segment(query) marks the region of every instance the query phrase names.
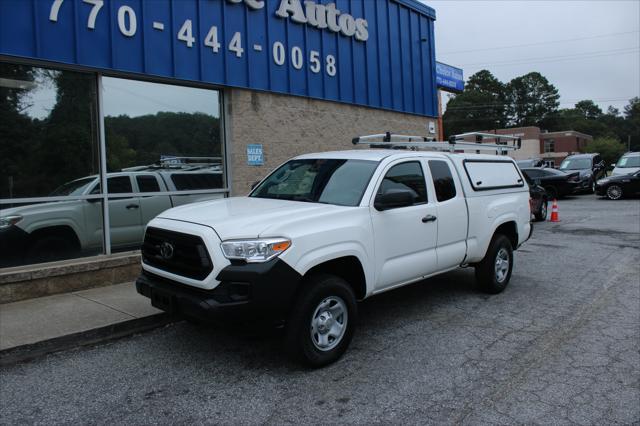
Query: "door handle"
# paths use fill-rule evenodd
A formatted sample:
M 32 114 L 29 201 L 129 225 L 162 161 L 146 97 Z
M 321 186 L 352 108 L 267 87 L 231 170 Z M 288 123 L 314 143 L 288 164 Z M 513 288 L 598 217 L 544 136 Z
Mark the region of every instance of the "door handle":
M 135 204 L 130 204 L 126 206 L 126 209 L 138 209 L 139 207 L 139 205 Z
M 424 217 L 423 216 L 422 221 L 424 223 L 433 222 L 437 220 L 437 217 L 432 215 L 428 215 Z

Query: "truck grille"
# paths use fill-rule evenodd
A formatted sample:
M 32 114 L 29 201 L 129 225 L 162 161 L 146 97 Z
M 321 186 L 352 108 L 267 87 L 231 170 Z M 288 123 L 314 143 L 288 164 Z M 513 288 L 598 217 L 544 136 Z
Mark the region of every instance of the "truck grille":
M 145 264 L 174 274 L 198 280 L 202 280 L 208 276 L 214 268 L 203 240 L 198 236 L 155 228 L 147 227 L 142 250 L 142 257 Z

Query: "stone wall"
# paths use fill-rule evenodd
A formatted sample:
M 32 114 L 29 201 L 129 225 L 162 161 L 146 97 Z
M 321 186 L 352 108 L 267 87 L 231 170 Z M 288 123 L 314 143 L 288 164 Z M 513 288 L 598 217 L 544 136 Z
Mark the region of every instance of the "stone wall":
M 338 103 L 290 96 L 233 89 L 225 92 L 228 159 L 230 164 L 231 196 L 247 195 L 253 182 L 262 178 L 284 161 L 294 156 L 306 153 L 336 150 L 353 149 L 352 138 L 360 135 L 389 132 L 435 137 L 437 133 L 427 135 L 428 122 L 437 120 L 419 116 Z M 265 166 L 247 166 L 246 146 L 253 143 L 263 144 Z

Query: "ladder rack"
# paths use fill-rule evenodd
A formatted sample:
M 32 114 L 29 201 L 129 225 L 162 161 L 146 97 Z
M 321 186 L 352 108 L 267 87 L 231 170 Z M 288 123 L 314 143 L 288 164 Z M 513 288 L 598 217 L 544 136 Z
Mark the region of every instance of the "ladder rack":
M 517 137 L 477 132 L 472 132 L 451 136 L 448 141 L 436 141 L 430 138 L 420 136 L 400 135 L 387 132 L 383 134 L 366 135 L 354 138 L 351 142 L 355 145 L 368 145 L 372 148 L 401 149 L 428 149 L 453 152 L 466 149 L 480 151 L 495 151 L 501 154 L 521 148 L 521 138 Z M 475 137 L 476 142 L 463 142 L 468 137 Z M 495 139 L 497 143 L 484 143 L 484 139 Z M 511 145 L 507 144 L 512 141 Z

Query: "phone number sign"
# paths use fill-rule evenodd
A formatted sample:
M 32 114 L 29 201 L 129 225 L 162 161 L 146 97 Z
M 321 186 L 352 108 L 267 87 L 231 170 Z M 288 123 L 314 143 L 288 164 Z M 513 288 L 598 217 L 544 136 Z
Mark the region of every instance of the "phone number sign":
M 344 102 L 431 116 L 436 115 L 435 69 L 433 31 L 434 11 L 416 0 L 306 0 L 34 0 L 0 0 L 0 54 L 32 58 L 105 70 L 115 70 L 218 85 L 262 90 Z

